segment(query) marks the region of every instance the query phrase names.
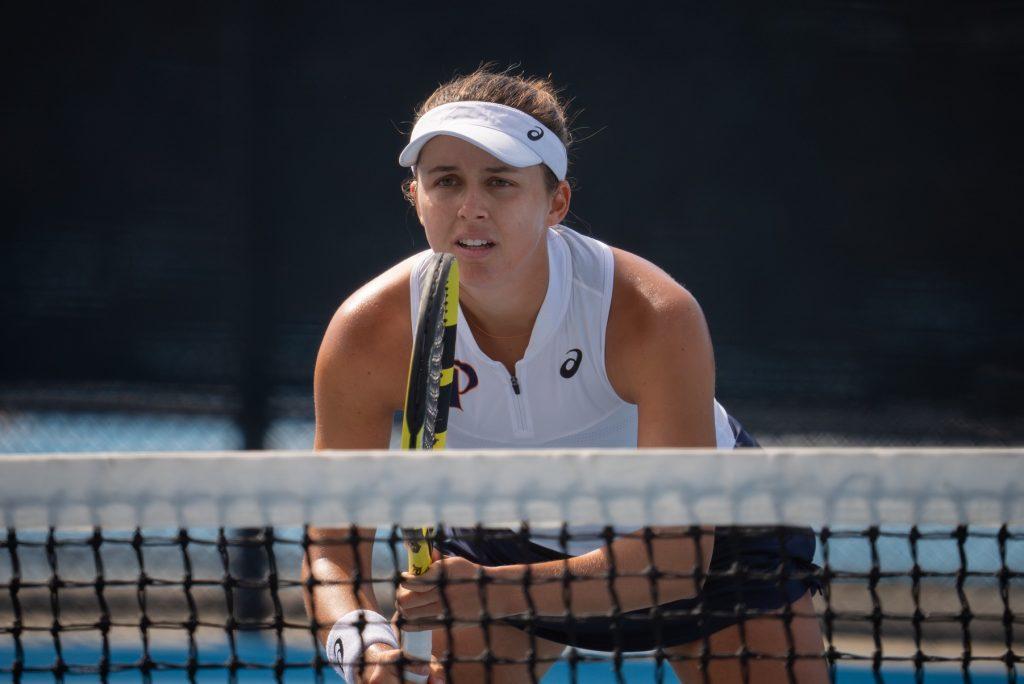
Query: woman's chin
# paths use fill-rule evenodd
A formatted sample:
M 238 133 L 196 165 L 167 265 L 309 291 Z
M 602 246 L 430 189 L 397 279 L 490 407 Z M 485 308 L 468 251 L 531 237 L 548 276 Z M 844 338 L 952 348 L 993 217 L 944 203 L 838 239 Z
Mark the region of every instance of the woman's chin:
M 499 272 L 495 268 L 476 263 L 467 263 L 459 261 L 459 274 L 460 286 L 474 289 L 483 290 L 494 289 L 501 286 L 504 280 Z

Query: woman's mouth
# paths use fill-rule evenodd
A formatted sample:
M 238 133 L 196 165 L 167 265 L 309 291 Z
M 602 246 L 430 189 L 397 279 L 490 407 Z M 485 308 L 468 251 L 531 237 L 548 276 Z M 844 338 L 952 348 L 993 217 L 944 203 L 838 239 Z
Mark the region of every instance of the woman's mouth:
M 480 252 L 485 251 L 495 246 L 495 243 L 484 239 L 460 239 L 455 242 L 458 246 L 464 249 L 476 252 Z

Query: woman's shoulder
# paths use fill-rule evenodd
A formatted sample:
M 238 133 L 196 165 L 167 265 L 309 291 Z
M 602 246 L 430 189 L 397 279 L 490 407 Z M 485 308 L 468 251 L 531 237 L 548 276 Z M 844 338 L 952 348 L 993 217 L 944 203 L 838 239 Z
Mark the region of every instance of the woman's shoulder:
M 693 295 L 663 270 L 646 259 L 617 248 L 612 248 L 614 259 L 614 282 L 606 336 L 606 366 L 611 382 L 621 397 L 635 403 L 638 391 L 636 385 L 643 369 L 647 368 L 655 375 L 667 366 L 687 362 L 686 356 L 694 355 L 703 356 L 710 353 L 710 343 L 703 312 Z
M 323 337 L 317 360 L 316 379 L 331 381 L 339 375 L 349 375 L 358 367 L 361 375 L 373 374 L 381 381 L 374 384 L 391 387 L 396 380 L 400 390 L 407 372 L 408 357 L 412 342 L 410 291 L 409 281 L 412 271 L 421 255 L 414 255 L 395 265 L 360 287 L 342 302 L 335 312 Z
M 684 287 L 665 271 L 648 260 L 619 248 L 612 247 L 614 262 L 614 277 L 611 315 L 633 323 L 653 322 L 666 316 L 691 315 L 700 311 L 695 297 Z
M 378 335 L 385 330 L 399 327 L 410 328 L 410 276 L 415 266 L 422 257 L 418 254 L 403 260 L 361 286 L 341 303 L 332 319 L 330 328 L 338 328 L 351 331 L 373 331 Z

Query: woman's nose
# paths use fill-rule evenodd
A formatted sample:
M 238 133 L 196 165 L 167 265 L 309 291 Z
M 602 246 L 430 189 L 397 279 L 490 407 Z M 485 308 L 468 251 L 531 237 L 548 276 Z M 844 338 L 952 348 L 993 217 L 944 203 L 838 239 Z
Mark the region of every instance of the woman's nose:
M 463 195 L 461 204 L 458 213 L 458 218 L 466 220 L 478 220 L 487 218 L 488 214 L 485 201 L 478 190 L 467 188 Z

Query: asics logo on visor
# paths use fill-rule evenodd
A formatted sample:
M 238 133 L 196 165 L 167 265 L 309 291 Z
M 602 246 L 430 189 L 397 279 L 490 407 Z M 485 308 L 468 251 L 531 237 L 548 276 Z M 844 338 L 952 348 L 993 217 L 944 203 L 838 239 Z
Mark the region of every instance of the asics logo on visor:
M 568 164 L 567 151 L 559 136 L 534 117 L 520 110 L 497 103 L 473 101 L 460 101 L 440 105 L 423 114 L 414 126 L 409 142 L 399 155 L 399 164 L 405 167 L 414 167 L 425 144 L 436 135 L 448 135 L 460 138 L 479 147 L 493 156 L 514 167 L 521 168 L 539 163 L 545 163 L 559 180 L 565 180 Z

